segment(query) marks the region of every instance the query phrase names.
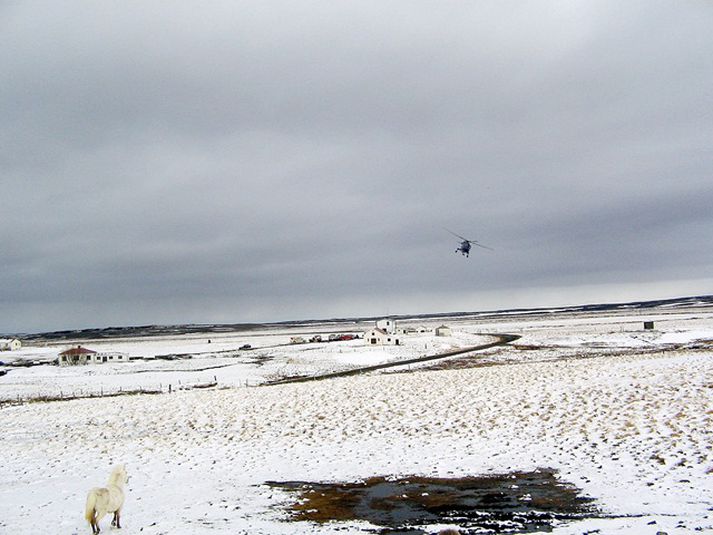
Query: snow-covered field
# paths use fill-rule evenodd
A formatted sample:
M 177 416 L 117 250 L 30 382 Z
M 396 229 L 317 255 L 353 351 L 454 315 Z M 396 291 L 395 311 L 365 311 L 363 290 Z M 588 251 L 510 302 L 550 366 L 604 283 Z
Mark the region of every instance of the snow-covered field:
M 235 387 L 254 386 L 279 377 L 301 375 L 314 375 L 402 360 L 488 342 L 493 338 L 459 330 L 450 337 L 437 337 L 430 333 L 414 334 L 404 338 L 404 345 L 388 347 L 380 346 L 366 347 L 363 340 L 313 343 L 292 345 L 288 342 L 298 329 L 285 331 L 260 332 L 249 335 L 198 336 L 152 337 L 113 340 L 86 340 L 69 342 L 48 347 L 27 345 L 20 350 L 1 354 L 8 374 L 0 378 L 0 400 L 24 400 L 49 396 L 75 396 L 141 389 L 168 391 L 170 385 L 173 390 L 216 381 L 219 387 Z M 92 350 L 123 352 L 135 359 L 127 363 L 112 363 L 66 367 L 47 365 L 28 367 L 12 367 L 18 360 L 52 362 L 60 351 L 79 344 Z M 185 357 L 174 360 L 158 359 L 154 356 L 179 355 Z M 247 342 L 254 349 L 242 351 L 238 348 Z
M 356 522 L 323 525 L 285 522 L 286 493 L 263 485 L 267 481 L 351 481 L 377 475 L 420 475 L 452 477 L 552 468 L 591 497 L 607 518 L 581 520 L 557 526 L 554 533 L 694 533 L 713 531 L 713 311 L 694 309 L 635 314 L 561 315 L 448 321 L 455 333 L 450 339 L 417 334 L 400 348 L 366 348 L 362 341 L 284 346 L 292 332 L 262 333 L 228 342 L 211 339 L 210 348 L 192 352 L 185 339 L 131 340 L 111 349 L 139 354 L 202 353 L 193 359 L 65 368 L 43 366 L 13 370 L 0 379 L 0 390 L 7 400 L 39 389 L 78 388 L 157 381 L 199 382 L 217 377 L 219 388 L 159 394 L 11 405 L 0 409 L 3 426 L 0 445 L 0 533 L 91 533 L 82 516 L 88 488 L 104 484 L 113 463 L 126 463 L 131 477 L 121 534 L 295 533 L 362 533 L 373 526 Z M 401 359 L 476 344 L 488 339 L 475 333 L 505 333 L 523 336 L 510 346 L 485 351 L 473 361 L 489 366 L 438 370 L 412 368 L 409 373 L 384 373 L 276 386 L 252 386 L 279 375 L 312 374 Z M 239 341 L 260 348 L 230 356 L 212 351 L 237 349 Z M 656 320 L 656 331 L 643 331 L 643 318 Z M 116 533 L 104 519 L 104 531 Z

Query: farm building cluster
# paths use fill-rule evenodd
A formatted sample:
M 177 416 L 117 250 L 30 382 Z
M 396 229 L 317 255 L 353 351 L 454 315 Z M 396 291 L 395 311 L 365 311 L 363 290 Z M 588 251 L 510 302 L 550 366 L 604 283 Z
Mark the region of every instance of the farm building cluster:
M 452 331 L 448 326 L 444 325 L 439 326 L 433 331 L 424 327 L 410 327 L 398 328 L 395 320 L 390 318 L 387 318 L 376 321 L 375 327 L 364 332 L 361 336 L 357 334 L 331 334 L 324 338 L 319 333 L 309 338 L 301 336 L 294 336 L 290 338 L 290 344 L 300 344 L 341 341 L 348 341 L 362 338 L 366 345 L 391 345 L 398 346 L 402 345 L 403 336 L 411 334 L 434 332 L 436 336 L 452 336 Z
M 410 334 L 429 332 L 423 327 L 418 328 L 412 327 L 398 328 L 395 320 L 387 318 L 376 321 L 375 327 L 365 332 L 363 336 L 366 345 L 391 345 L 398 346 L 402 344 L 402 336 Z M 445 325 L 441 325 L 435 329 L 435 336 L 452 336 L 451 329 Z

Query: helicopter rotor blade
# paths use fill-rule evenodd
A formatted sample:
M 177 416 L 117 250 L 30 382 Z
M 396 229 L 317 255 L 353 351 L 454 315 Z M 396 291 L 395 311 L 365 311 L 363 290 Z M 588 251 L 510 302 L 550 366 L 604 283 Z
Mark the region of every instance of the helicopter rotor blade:
M 464 241 L 470 241 L 463 237 L 448 229 L 444 227 L 443 226 L 444 230 L 445 230 L 456 237 Z
M 494 251 L 494 249 L 485 245 L 481 244 L 476 241 L 472 240 L 465 240 L 472 244 L 489 250 Z
M 482 244 L 474 240 L 469 240 L 444 227 L 443 227 L 446 231 L 458 238 L 464 241 L 469 243 L 489 250 L 494 251 L 492 248 Z

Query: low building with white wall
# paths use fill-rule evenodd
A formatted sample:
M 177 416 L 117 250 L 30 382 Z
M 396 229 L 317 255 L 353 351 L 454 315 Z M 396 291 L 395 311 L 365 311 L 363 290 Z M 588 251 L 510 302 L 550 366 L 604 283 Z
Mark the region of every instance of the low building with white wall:
M 452 333 L 451 328 L 445 325 L 441 325 L 435 329 L 435 335 L 438 336 L 444 336 L 442 337 L 452 336 Z
M 22 345 L 21 340 L 14 338 L 11 339 L 7 338 L 0 338 L 0 351 L 12 351 L 21 349 Z
M 125 362 L 129 362 L 129 355 L 125 353 L 117 352 L 98 352 L 93 355 L 90 363 L 106 363 Z

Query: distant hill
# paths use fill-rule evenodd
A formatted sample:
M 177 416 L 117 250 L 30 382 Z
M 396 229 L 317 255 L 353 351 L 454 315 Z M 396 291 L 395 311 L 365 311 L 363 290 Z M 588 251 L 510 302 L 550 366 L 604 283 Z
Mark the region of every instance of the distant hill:
M 380 317 L 362 317 L 288 321 L 271 323 L 206 324 L 156 325 L 98 328 L 75 330 L 66 330 L 34 334 L 12 335 L 25 340 L 67 340 L 135 337 L 177 335 L 196 333 L 220 333 L 243 332 L 259 329 L 327 324 L 344 326 L 376 320 Z M 706 295 L 658 300 L 595 304 L 542 308 L 521 308 L 485 311 L 453 312 L 406 315 L 390 315 L 395 319 L 420 319 L 463 318 L 467 317 L 480 318 L 539 314 L 603 312 L 612 311 L 651 310 L 655 309 L 674 310 L 678 308 L 697 307 L 713 307 L 713 295 Z

